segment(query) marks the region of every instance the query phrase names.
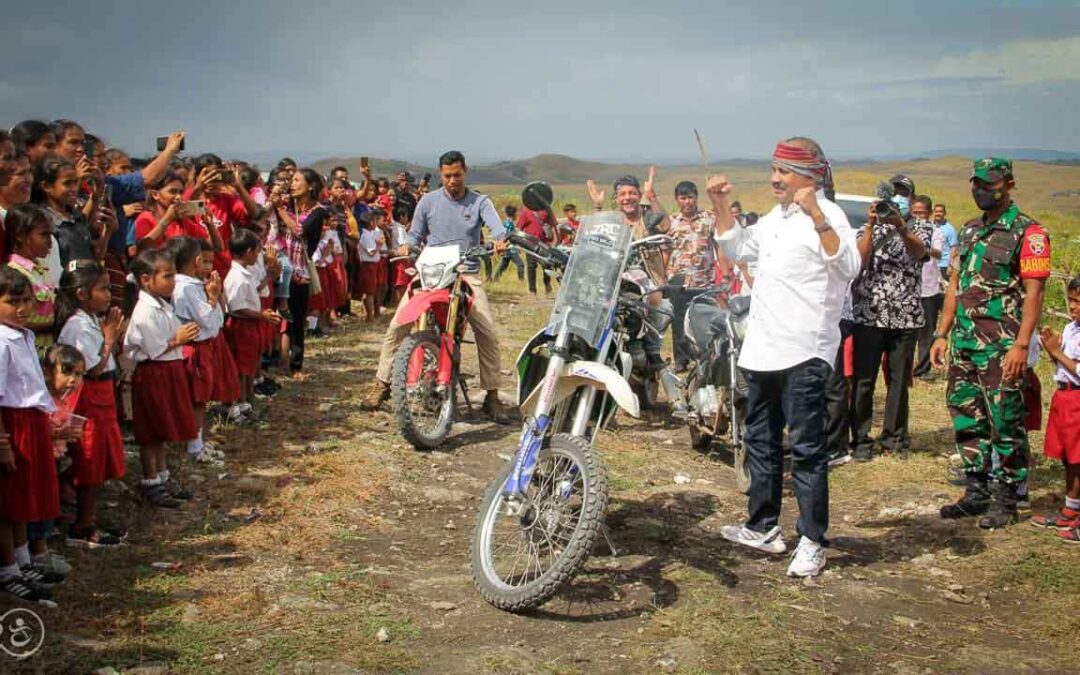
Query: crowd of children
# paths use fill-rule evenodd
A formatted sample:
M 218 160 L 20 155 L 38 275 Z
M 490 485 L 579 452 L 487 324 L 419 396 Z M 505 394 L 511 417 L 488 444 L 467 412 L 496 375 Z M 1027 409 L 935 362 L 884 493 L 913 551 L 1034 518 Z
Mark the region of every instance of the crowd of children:
M 27 601 L 45 600 L 72 569 L 65 559 L 47 547 L 61 533 L 68 544 L 96 548 L 122 545 L 127 532 L 97 522 L 97 493 L 106 481 L 125 476 L 124 425 L 138 448 L 141 498 L 154 508 L 176 508 L 193 496 L 170 475 L 167 446 L 181 447 L 192 461 L 220 466 L 225 454 L 204 437 L 211 403 L 234 425 L 259 421 L 252 403 L 257 396 L 272 396 L 280 386 L 265 374 L 276 363 L 302 378 L 305 338 L 325 331 L 359 299 L 369 320 L 401 293 L 411 277 L 391 265 L 388 254 L 405 236 L 417 198 L 427 189 L 402 173 L 395 184 L 373 180 L 365 166 L 363 183 L 357 188 L 341 166 L 327 179 L 284 158 L 265 182 L 250 164 L 224 161 L 212 154 L 180 159 L 183 133 L 172 133 L 158 157 L 142 163 L 92 137 L 74 121 L 39 122 L 31 119 L 0 135 L 0 544 L 0 592 Z
M 70 571 L 68 561 L 47 547 L 62 522 L 66 543 L 91 547 L 121 546 L 127 533 L 97 521 L 97 493 L 106 481 L 125 476 L 123 424 L 138 447 L 141 497 L 153 508 L 176 508 L 193 496 L 170 475 L 167 446 L 178 445 L 192 461 L 220 465 L 225 454 L 204 438 L 209 406 L 216 402 L 231 424 L 258 422 L 254 398 L 273 395 L 279 387 L 266 373 L 276 364 L 302 379 L 306 338 L 328 330 L 358 300 L 368 321 L 400 298 L 411 279 L 409 263 L 390 258 L 406 241 L 414 207 L 428 186 L 403 173 L 394 182 L 373 179 L 365 166 L 362 185 L 354 186 L 345 167 L 336 167 L 328 178 L 284 158 L 263 181 L 256 167 L 206 154 L 193 158 L 178 158 L 184 134 L 172 133 L 159 156 L 141 163 L 87 135 L 78 123 L 61 119 L 52 124 L 29 120 L 0 135 L 0 539 L 0 592 L 24 600 L 45 600 Z M 1058 365 L 1046 439 L 1046 454 L 1065 465 L 1066 502 L 1060 512 L 1031 519 L 1034 524 L 1057 529 L 1064 541 L 1080 542 L 1080 432 L 1074 421 L 1080 412 L 1080 277 L 1068 286 L 1070 321 L 1061 334 L 1045 328 L 1040 336 L 1044 352 Z M 522 275 L 521 260 L 509 253 L 498 274 L 512 261 Z M 513 229 L 513 213 L 507 210 L 506 231 Z

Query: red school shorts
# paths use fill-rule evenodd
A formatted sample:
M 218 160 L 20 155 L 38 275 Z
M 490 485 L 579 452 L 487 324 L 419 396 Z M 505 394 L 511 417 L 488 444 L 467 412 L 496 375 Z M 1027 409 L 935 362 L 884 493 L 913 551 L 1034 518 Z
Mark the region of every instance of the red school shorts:
M 263 324 L 268 323 L 260 319 L 233 317 L 228 319 L 225 329 L 227 338 L 238 372 L 240 376 L 252 376 L 256 374 L 265 342 L 265 335 L 262 329 Z
M 1056 390 L 1051 401 L 1044 444 L 1044 452 L 1046 456 L 1070 464 L 1080 464 L 1080 389 Z

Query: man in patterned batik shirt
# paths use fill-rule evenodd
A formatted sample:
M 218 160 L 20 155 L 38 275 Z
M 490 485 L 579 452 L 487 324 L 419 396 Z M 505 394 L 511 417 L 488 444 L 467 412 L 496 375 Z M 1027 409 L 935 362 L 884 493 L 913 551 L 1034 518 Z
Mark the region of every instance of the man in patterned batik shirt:
M 667 234 L 674 239 L 673 248 L 668 258 L 667 271 L 669 279 L 682 274 L 684 287 L 701 288 L 711 285 L 715 271 L 716 256 L 712 241 L 716 219 L 712 211 L 698 209 L 698 187 L 690 181 L 682 181 L 675 187 L 675 197 L 678 204 L 678 211 L 670 217 L 670 227 Z M 695 293 L 691 292 L 672 292 L 673 316 L 672 327 L 675 370 L 679 372 L 685 370 L 690 360 L 684 329 L 684 320 L 688 303 Z
M 914 183 L 908 176 L 898 175 L 889 180 L 894 191 L 888 216 L 878 217 L 873 203 L 868 212 L 868 221 L 858 244 L 864 267 L 852 286 L 854 323 L 853 394 L 854 458 L 858 461 L 872 460 L 875 443 L 870 436 L 874 407 L 874 391 L 884 355 L 887 374 L 887 392 L 882 431 L 878 442 L 883 449 L 905 455 L 911 449 L 908 427 L 908 397 L 918 330 L 925 323 L 920 296 L 921 267 L 928 254 L 933 227 L 929 222 L 914 218 L 911 213 L 911 201 L 915 194 Z

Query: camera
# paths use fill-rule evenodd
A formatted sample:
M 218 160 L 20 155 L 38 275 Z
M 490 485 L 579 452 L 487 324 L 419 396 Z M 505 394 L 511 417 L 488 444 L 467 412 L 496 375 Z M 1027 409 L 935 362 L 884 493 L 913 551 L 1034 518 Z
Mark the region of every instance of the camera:
M 157 151 L 162 152 L 166 149 L 169 137 L 167 135 L 162 137 L 157 137 L 156 142 Z M 185 151 L 185 140 L 187 139 L 182 139 L 179 146 L 179 151 Z
M 893 215 L 900 215 L 899 207 L 891 201 L 895 195 L 895 189 L 890 183 L 884 182 L 880 182 L 874 191 L 877 198 L 873 205 L 874 212 L 879 219 L 883 220 Z

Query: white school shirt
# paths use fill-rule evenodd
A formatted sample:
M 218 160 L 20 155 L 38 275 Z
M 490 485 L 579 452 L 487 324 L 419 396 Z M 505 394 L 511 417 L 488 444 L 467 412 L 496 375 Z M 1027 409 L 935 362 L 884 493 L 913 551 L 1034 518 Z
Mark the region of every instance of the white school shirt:
M 140 291 L 137 303 L 131 316 L 125 336 L 124 354 L 135 363 L 146 361 L 170 361 L 183 359 L 182 347 L 168 348 L 168 344 L 183 325 L 169 303 L 144 291 Z
M 0 388 L 0 407 L 21 409 L 36 408 L 50 414 L 56 410 L 55 404 L 46 384 L 44 375 L 36 349 L 33 331 L 0 324 Z
M 206 294 L 204 282 L 197 278 L 182 274 L 177 274 L 173 300 L 174 312 L 182 322 L 193 322 L 199 325 L 199 333 L 196 340 L 202 341 L 214 338 L 218 335 L 224 322 L 224 315 L 220 305 L 211 305 Z
M 359 249 L 358 256 L 360 261 L 365 262 L 377 262 L 382 258 L 379 254 L 380 244 L 380 240 L 385 238 L 382 232 L 377 228 L 369 230 L 365 229 L 361 230 L 359 240 Z M 369 253 L 370 250 L 375 250 L 374 254 Z
M 261 311 L 261 305 L 258 293 L 258 272 L 254 267 L 249 268 L 234 259 L 224 282 L 224 294 L 228 311 L 232 313 L 243 310 Z
M 1061 338 L 1062 342 L 1061 349 L 1064 354 L 1075 361 L 1080 361 L 1080 324 L 1073 321 L 1064 327 Z M 1054 377 L 1055 382 L 1071 384 L 1075 386 L 1080 386 L 1080 376 L 1075 372 L 1069 371 L 1064 365 L 1058 364 Z
M 318 267 L 325 267 L 330 265 L 334 262 L 336 254 L 341 251 L 341 242 L 336 231 L 331 229 L 324 233 L 316 252 L 312 259 Z
M 833 364 L 841 338 L 839 327 L 844 302 L 850 283 L 860 270 L 861 262 L 854 234 L 843 211 L 818 191 L 818 201 L 826 219 L 840 239 L 838 251 L 830 257 L 824 252 L 812 219 L 794 204 L 785 209 L 778 204 L 750 228 L 733 227 L 718 238 L 736 260 L 758 261 L 752 291 L 747 333 L 737 365 L 747 370 L 767 372 L 783 370 L 815 358 Z
M 101 351 L 105 341 L 100 319 L 87 313 L 80 309 L 66 321 L 57 339 L 58 343 L 75 347 L 83 356 L 87 373 L 98 366 L 101 361 Z M 114 356 L 110 353 L 102 374 L 113 371 L 116 367 Z
M 391 230 L 391 248 L 395 251 L 408 242 L 407 236 L 408 230 L 405 226 L 394 220 Z

